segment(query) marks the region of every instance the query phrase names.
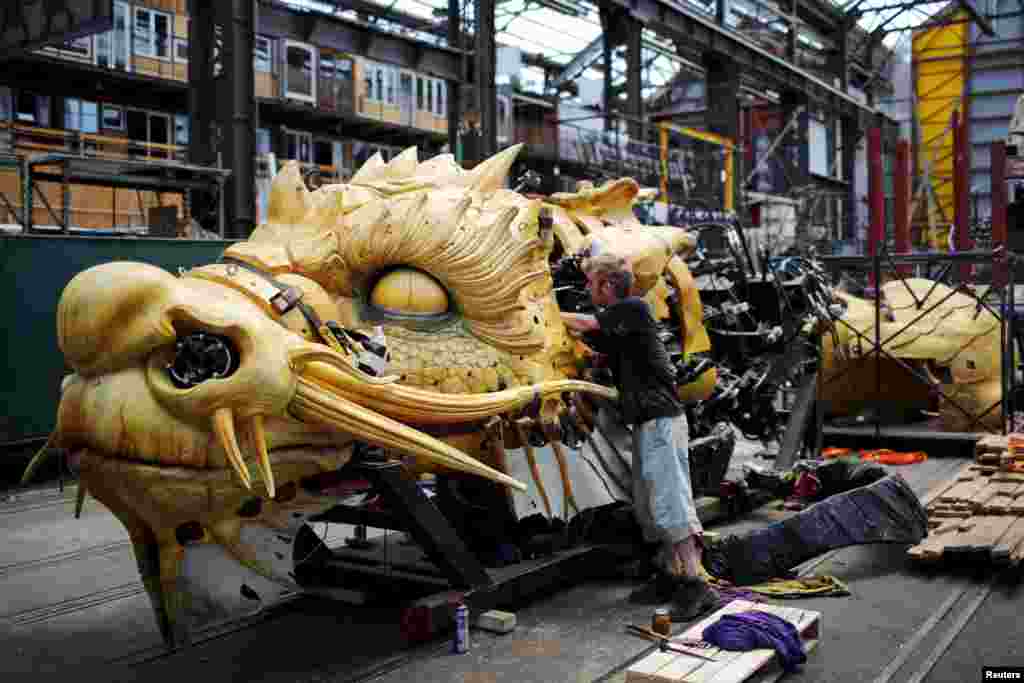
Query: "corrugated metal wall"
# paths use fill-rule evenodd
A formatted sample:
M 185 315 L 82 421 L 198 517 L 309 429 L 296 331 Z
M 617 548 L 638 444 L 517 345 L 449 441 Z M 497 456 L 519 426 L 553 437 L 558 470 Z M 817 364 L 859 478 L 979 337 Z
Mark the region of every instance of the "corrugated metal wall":
M 917 115 L 915 124 L 916 178 L 923 180 L 928 174 L 935 192 L 935 201 L 922 200 L 914 214 L 915 227 L 925 232 L 920 233 L 931 247 L 938 248 L 945 244 L 953 217 L 954 200 L 953 191 L 953 140 L 950 122 L 954 111 L 962 110 L 967 74 L 967 25 L 961 22 L 918 32 L 913 37 L 913 65 Z M 965 14 L 960 12 L 953 16 L 954 20 L 961 21 Z

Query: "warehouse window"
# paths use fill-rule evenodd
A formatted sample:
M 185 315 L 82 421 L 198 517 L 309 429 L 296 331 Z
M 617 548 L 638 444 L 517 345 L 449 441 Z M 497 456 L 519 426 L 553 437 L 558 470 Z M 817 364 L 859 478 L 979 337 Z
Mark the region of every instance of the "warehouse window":
M 188 52 L 188 40 L 177 38 L 175 40 L 175 60 L 178 62 L 187 62 L 189 57 Z
M 424 78 L 421 76 L 417 76 L 416 80 L 417 82 L 417 110 L 421 111 L 425 109 L 424 104 Z
M 175 114 L 175 144 L 181 146 L 187 146 L 190 142 L 190 121 L 188 115 Z
M 24 92 L 20 92 L 16 99 L 15 120 L 43 127 L 50 127 L 50 97 Z
M 286 132 L 287 152 L 287 159 L 294 160 L 304 163 L 308 163 L 312 161 L 312 137 L 310 133 L 306 132 L 290 130 Z
M 13 102 L 11 89 L 8 87 L 0 87 L 0 122 L 9 122 L 13 116 Z
M 129 62 L 129 36 L 128 32 L 129 16 L 128 4 L 119 0 L 114 3 L 114 26 L 112 30 L 96 35 L 95 50 L 96 64 L 103 67 L 127 70 Z
M 287 97 L 312 103 L 316 101 L 316 47 L 290 41 L 286 41 L 285 53 L 286 57 L 286 89 L 285 93 Z
M 102 128 L 109 130 L 117 130 L 122 131 L 126 128 L 124 111 L 121 107 L 109 105 L 103 105 L 102 110 Z
M 395 105 L 395 85 L 396 73 L 395 69 L 389 68 L 387 71 L 387 94 L 386 101 L 388 105 Z
M 260 155 L 270 154 L 272 152 L 271 139 L 271 133 L 269 129 L 263 128 L 256 129 L 256 153 Z
M 373 89 L 374 83 L 373 72 L 373 68 L 369 62 L 364 63 L 364 77 L 366 92 L 366 98 L 369 102 L 375 99 Z
M 446 87 L 446 83 L 441 80 L 437 80 L 435 88 L 435 114 L 438 116 L 445 116 L 446 114 L 444 104 L 444 90 Z
M 136 55 L 168 59 L 170 53 L 171 15 L 148 9 L 136 8 L 134 26 L 134 47 Z
M 68 130 L 73 130 L 85 133 L 97 133 L 99 124 L 98 117 L 98 103 L 72 98 L 65 98 L 65 105 L 64 128 Z
M 254 67 L 257 72 L 270 73 L 273 71 L 273 42 L 271 38 L 264 36 L 257 35 L 255 38 L 254 49 Z
M 378 67 L 376 70 L 376 99 L 382 103 L 385 101 L 384 82 L 384 67 Z

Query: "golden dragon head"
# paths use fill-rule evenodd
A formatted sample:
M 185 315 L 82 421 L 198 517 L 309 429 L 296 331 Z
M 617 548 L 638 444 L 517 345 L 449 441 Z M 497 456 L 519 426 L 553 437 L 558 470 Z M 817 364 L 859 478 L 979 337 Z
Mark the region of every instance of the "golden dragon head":
M 292 585 L 295 536 L 308 517 L 336 503 L 343 492 L 309 483 L 346 465 L 359 441 L 404 458 L 412 472 L 461 471 L 522 490 L 487 446 L 486 420 L 527 414 L 552 436 L 574 393 L 615 398 L 615 390 L 577 379 L 585 349 L 562 325 L 549 266 L 553 254 L 574 252 L 597 242 L 632 259 L 639 285 L 662 318 L 675 306 L 688 350 L 707 350 L 698 296 L 680 255 L 694 244 L 682 230 L 640 227 L 629 210 L 640 189 L 630 180 L 571 195 L 557 195 L 545 203 L 502 188 L 519 147 L 514 147 L 466 172 L 447 154 L 420 163 L 413 148 L 386 164 L 375 156 L 346 184 L 307 190 L 294 163 L 285 167 L 272 184 L 268 220 L 247 240 L 228 247 L 220 261 L 174 275 L 143 263 L 116 262 L 89 268 L 70 281 L 59 302 L 57 328 L 60 347 L 74 373 L 63 384 L 55 443 L 77 454 L 82 485 L 125 523 L 166 641 L 181 642 L 193 617 L 244 608 L 246 599 L 215 592 L 185 559 L 189 552 L 206 552 L 204 563 L 231 559 L 243 567 L 240 582 L 270 593 Z M 358 335 L 376 328 L 384 333 L 391 362 L 386 376 L 376 376 L 363 363 L 370 345 Z M 697 397 L 715 381 L 710 372 L 689 393 Z

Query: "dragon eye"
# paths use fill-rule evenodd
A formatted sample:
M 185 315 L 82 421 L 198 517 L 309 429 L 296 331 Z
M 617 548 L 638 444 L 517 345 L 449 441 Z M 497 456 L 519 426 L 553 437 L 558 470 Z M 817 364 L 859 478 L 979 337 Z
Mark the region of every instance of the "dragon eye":
M 369 302 L 373 309 L 386 316 L 421 318 L 433 318 L 447 315 L 450 311 L 450 302 L 448 294 L 443 285 L 427 273 L 411 268 L 402 267 L 391 270 L 377 280 L 370 293 Z
M 202 332 L 193 332 L 176 341 L 174 358 L 167 365 L 167 370 L 175 386 L 183 389 L 193 387 L 210 379 L 229 377 L 238 367 L 238 354 L 231 340 L 226 337 Z

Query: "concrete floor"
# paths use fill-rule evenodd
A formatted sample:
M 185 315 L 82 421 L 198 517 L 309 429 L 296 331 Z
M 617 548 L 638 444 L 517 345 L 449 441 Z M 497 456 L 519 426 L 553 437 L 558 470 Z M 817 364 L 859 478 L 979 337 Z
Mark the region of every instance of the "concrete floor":
M 205 680 L 257 682 L 452 681 L 460 683 L 622 681 L 624 664 L 650 649 L 646 643 L 623 634 L 624 623 L 647 623 L 652 608 L 630 605 L 625 598 L 635 586 L 625 581 L 594 581 L 537 599 L 517 610 L 518 630 L 503 637 L 473 630 L 469 655 L 448 655 L 447 640 L 412 649 L 405 648 L 398 629 L 398 608 L 355 607 L 309 598 L 295 599 L 234 630 L 179 653 L 164 655 L 123 529 L 97 502 L 89 500 L 82 520 L 73 519 L 73 488 L 61 495 L 49 490 L 0 499 L 0 524 L 5 542 L 0 547 L 0 681 L 67 679 L 143 682 Z M 890 681 L 980 681 L 982 665 L 1024 665 L 1018 618 L 1024 603 L 1016 582 L 946 570 L 924 573 L 908 568 L 901 547 L 870 546 L 844 549 L 826 557 L 810 573 L 830 573 L 849 583 L 851 597 L 800 600 L 800 607 L 823 612 L 822 643 L 801 672 L 785 678 L 792 682 L 873 681 L 886 672 Z M 938 459 L 899 469 L 920 495 L 950 476 L 963 462 Z M 711 527 L 718 532 L 734 532 L 776 521 L 783 513 L 767 506 L 738 522 Z M 963 617 L 975 605 L 978 609 L 966 622 Z M 929 676 L 916 674 L 933 663 Z M 925 636 L 920 635 L 931 621 L 936 624 Z M 940 620 L 933 616 L 948 607 Z

